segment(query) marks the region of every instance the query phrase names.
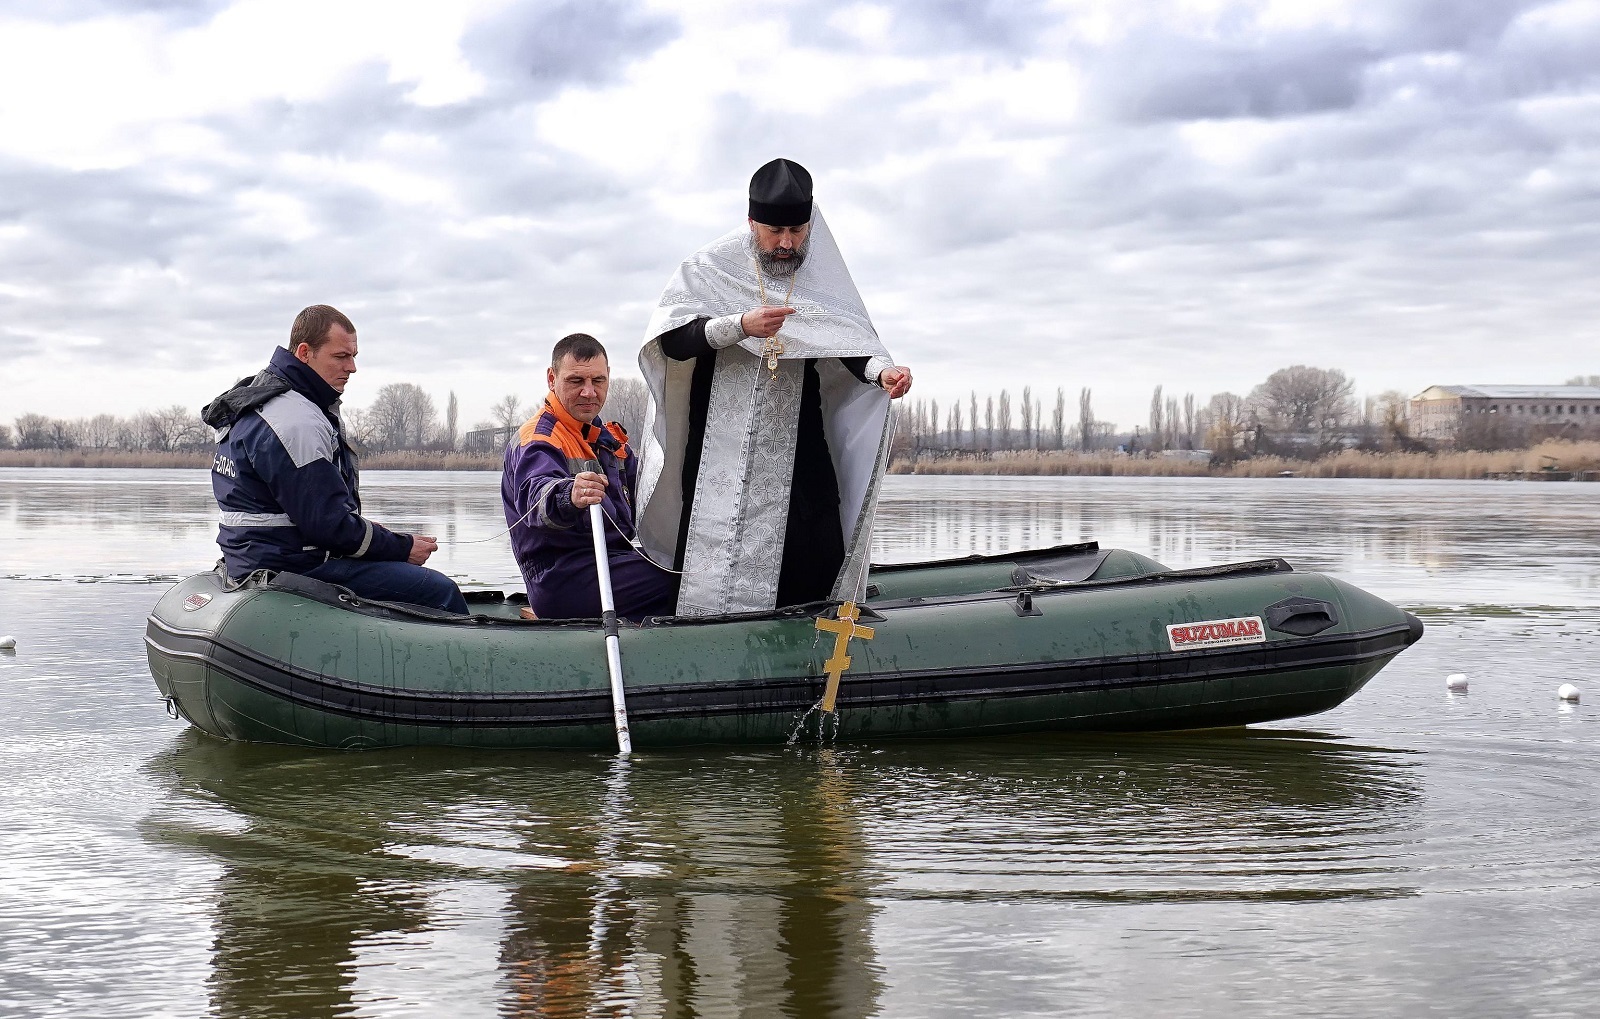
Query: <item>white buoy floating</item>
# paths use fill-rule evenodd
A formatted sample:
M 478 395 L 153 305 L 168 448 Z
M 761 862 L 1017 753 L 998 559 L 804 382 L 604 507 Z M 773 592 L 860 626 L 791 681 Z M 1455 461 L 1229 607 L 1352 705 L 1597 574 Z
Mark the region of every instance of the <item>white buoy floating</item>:
M 1446 679 L 1446 688 L 1451 692 L 1466 692 L 1468 689 L 1468 679 L 1466 675 L 1457 673 L 1448 675 Z
M 16 647 L 16 638 L 9 636 L 0 636 L 0 650 L 14 650 Z
M 1557 695 L 1560 700 L 1566 702 L 1578 702 L 1580 699 L 1580 693 L 1579 688 L 1572 684 L 1563 684 L 1558 688 Z

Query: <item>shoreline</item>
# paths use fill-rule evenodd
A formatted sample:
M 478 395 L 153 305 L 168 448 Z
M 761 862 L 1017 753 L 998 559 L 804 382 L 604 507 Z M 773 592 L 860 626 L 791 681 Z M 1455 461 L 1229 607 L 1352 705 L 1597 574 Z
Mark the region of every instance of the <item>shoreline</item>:
M 1515 476 L 1534 481 L 1567 480 L 1600 470 L 1600 441 L 1546 441 L 1528 449 L 1495 451 L 1407 452 L 1375 452 L 1348 449 L 1310 461 L 1276 456 L 1259 456 L 1221 465 L 1160 455 L 1131 455 L 1106 452 L 1046 451 L 1001 452 L 992 454 L 938 453 L 892 460 L 889 473 L 937 476 L 1084 476 L 1257 478 L 1276 477 L 1374 479 L 1488 480 L 1495 476 Z
M 1544 481 L 1584 477 L 1584 472 L 1600 472 L 1600 441 L 1548 441 L 1524 450 L 1413 453 L 1348 450 L 1309 461 L 1266 455 L 1222 465 L 1163 456 L 1069 451 L 1026 451 L 985 454 L 925 452 L 915 456 L 900 456 L 891 461 L 888 473 L 933 476 L 1051 476 L 1259 478 L 1266 477 L 1484 480 L 1495 476 Z M 43 468 L 205 469 L 211 466 L 211 451 L 0 450 L 0 467 Z M 401 451 L 370 454 L 361 458 L 361 469 L 379 471 L 500 471 L 501 454 L 434 451 Z
M 106 450 L 0 450 L 0 467 L 91 469 L 210 469 L 215 454 L 210 450 L 165 452 Z M 370 454 L 359 458 L 359 467 L 365 470 L 457 471 L 467 470 L 501 471 L 503 455 L 434 451 L 401 451 Z

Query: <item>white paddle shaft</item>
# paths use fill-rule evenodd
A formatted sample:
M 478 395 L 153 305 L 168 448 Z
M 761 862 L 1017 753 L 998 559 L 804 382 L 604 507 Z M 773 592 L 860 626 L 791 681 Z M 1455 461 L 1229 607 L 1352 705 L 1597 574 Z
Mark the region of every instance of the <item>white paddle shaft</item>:
M 631 738 L 626 708 L 617 617 L 611 580 L 603 514 L 599 503 L 589 507 L 601 607 L 614 720 L 619 753 L 623 755 L 631 754 Z

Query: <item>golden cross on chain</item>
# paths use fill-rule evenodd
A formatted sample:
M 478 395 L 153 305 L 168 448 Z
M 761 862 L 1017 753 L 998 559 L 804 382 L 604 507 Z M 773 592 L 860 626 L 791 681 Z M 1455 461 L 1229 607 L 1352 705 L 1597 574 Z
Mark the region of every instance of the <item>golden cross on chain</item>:
M 835 633 L 834 655 L 823 663 L 828 682 L 821 703 L 821 711 L 829 713 L 834 711 L 838 691 L 843 672 L 850 667 L 852 660 L 845 652 L 852 637 L 869 640 L 875 636 L 875 628 L 857 625 L 856 620 L 860 618 L 860 610 L 854 601 L 848 601 L 839 607 L 837 619 L 817 618 L 816 629 Z
M 778 365 L 778 359 L 785 353 L 785 343 L 775 335 L 764 340 L 760 355 L 765 358 L 768 369 L 775 375 Z
M 764 341 L 760 355 L 765 358 L 767 366 L 775 379 L 778 366 L 778 360 L 785 352 L 785 346 L 782 340 L 775 334 Z M 762 307 L 768 307 L 763 275 L 761 268 L 759 255 L 755 259 L 755 266 L 760 303 Z M 798 269 L 790 274 L 790 279 L 783 306 L 788 307 L 793 292 Z

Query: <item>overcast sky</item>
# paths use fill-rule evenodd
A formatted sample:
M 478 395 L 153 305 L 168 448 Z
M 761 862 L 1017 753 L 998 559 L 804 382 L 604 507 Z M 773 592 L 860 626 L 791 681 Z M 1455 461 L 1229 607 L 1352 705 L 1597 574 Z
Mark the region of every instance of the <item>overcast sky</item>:
M 418 381 L 442 404 L 454 388 L 468 426 L 508 391 L 540 397 L 550 344 L 570 330 L 595 332 L 630 375 L 648 313 L 677 260 L 742 220 L 750 171 L 779 154 L 803 162 L 887 347 L 941 403 L 970 389 L 1093 387 L 1098 415 L 1129 425 L 1145 419 L 1150 392 L 1246 392 L 1273 369 L 1298 362 L 1346 370 L 1365 394 L 1444 383 L 1541 383 L 1600 370 L 1600 1 L 1434 0 L 1111 2 L 684 3 L 337 0 L 9 0 L 0 7 L 0 421 L 30 410 L 64 417 L 203 401 L 262 365 L 302 305 L 332 302 L 356 321 L 363 355 L 346 402 L 362 407 L 385 381 Z

